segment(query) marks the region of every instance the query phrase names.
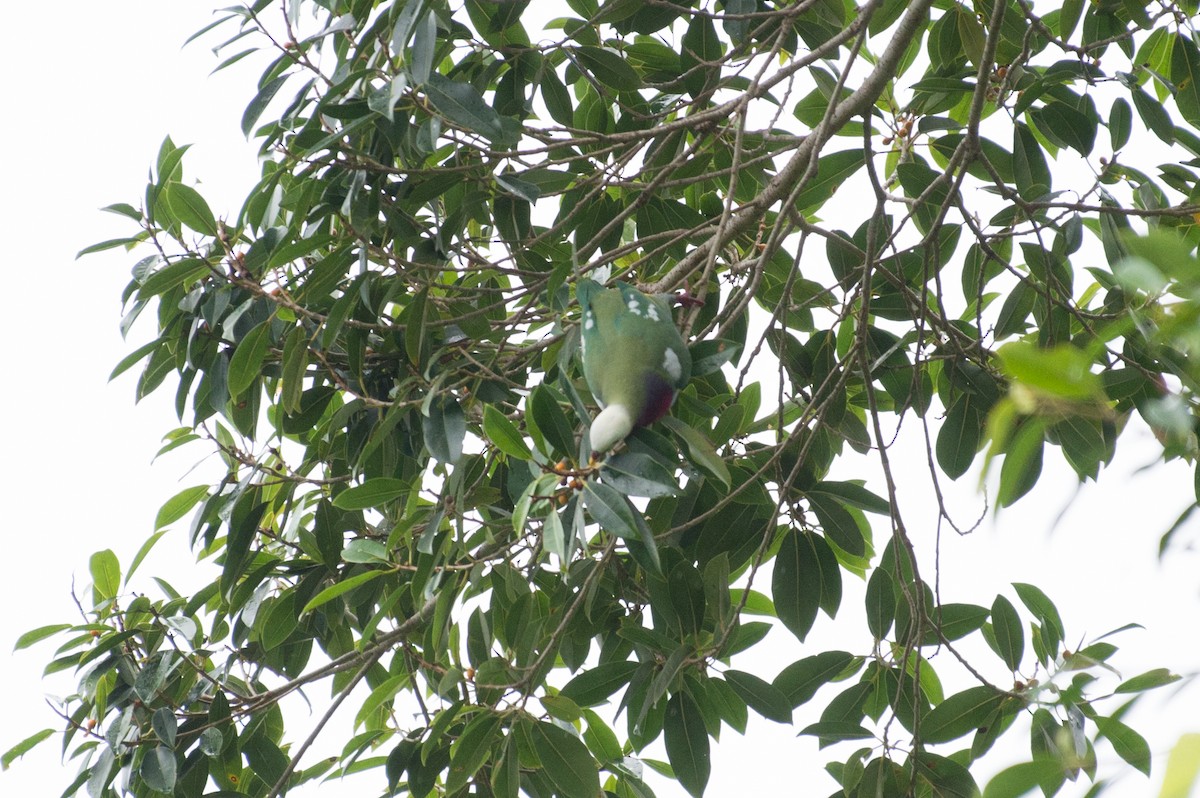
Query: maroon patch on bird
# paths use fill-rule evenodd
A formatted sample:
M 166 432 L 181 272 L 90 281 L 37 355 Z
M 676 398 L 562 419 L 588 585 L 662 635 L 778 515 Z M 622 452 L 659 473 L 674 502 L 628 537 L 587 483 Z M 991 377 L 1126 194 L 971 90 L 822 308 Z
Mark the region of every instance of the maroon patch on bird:
M 635 422 L 636 426 L 642 427 L 647 426 L 661 418 L 668 412 L 673 402 L 675 392 L 673 387 L 658 374 L 651 373 L 646 376 L 646 403 L 642 413 Z

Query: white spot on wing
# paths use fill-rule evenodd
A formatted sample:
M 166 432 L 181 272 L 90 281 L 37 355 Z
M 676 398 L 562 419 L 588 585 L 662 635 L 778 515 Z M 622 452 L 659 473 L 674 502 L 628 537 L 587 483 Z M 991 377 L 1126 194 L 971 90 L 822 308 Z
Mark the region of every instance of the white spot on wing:
M 682 370 L 680 361 L 678 356 L 671 348 L 667 348 L 664 352 L 662 368 L 666 372 L 673 382 L 678 382 L 682 375 Z
M 648 302 L 650 303 L 646 303 L 646 309 L 648 317 L 652 320 L 656 322 L 660 320 L 657 308 L 652 302 Z

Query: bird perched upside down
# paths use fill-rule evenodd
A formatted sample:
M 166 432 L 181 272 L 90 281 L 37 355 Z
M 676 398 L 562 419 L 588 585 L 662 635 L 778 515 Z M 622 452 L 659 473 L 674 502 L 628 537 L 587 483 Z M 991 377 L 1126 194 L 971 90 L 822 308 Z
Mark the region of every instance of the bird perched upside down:
M 691 371 L 691 357 L 665 301 L 645 294 L 627 284 L 619 283 L 613 288 L 605 288 L 594 280 L 584 278 L 577 283 L 577 297 L 583 312 L 581 342 L 584 375 L 590 390 L 602 409 L 591 425 L 590 442 L 594 453 L 605 453 L 631 433 L 634 428 L 649 425 L 666 414 L 679 391 L 688 383 Z

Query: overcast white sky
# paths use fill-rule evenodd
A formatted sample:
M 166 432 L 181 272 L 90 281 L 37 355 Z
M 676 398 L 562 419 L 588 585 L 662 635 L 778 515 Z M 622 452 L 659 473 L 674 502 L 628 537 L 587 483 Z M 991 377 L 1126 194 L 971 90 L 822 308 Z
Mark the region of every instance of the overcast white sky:
M 210 0 L 126 0 L 120 3 L 16 4 L 6 10 L 7 41 L 0 51 L 0 71 L 6 110 L 0 134 L 4 156 L 0 190 L 8 285 L 0 336 L 10 351 L 0 409 L 7 430 L 3 480 L 5 560 L 0 592 L 0 652 L 9 650 L 19 634 L 40 625 L 77 619 L 69 590 L 87 585 L 87 558 L 95 549 L 114 548 L 124 566 L 151 530 L 157 506 L 183 487 L 206 480 L 187 473 L 201 449 L 168 456 L 150 467 L 162 435 L 176 425 L 168 390 L 133 406 L 133 374 L 108 385 L 106 377 L 118 360 L 151 333 L 149 325 L 135 329 L 133 344 L 118 336 L 120 290 L 128 280 L 130 259 L 118 250 L 74 261 L 74 253 L 90 243 L 128 234 L 123 219 L 95 210 L 117 200 L 136 203 L 163 135 L 195 145 L 185 160 L 186 175 L 203 181 L 202 191 L 218 212 L 233 210 L 257 174 L 253 151 L 237 127 L 258 72 L 236 68 L 208 77 L 215 62 L 204 43 L 180 49 L 185 38 L 210 20 Z M 1127 676 L 1162 665 L 1187 674 L 1200 667 L 1200 564 L 1194 551 L 1177 551 L 1163 564 L 1156 559 L 1158 537 L 1187 502 L 1192 476 L 1183 466 L 1140 471 L 1154 448 L 1148 432 L 1137 431 L 1097 486 L 1088 486 L 1054 526 L 1076 487 L 1065 467 L 1052 468 L 1031 497 L 969 537 L 942 533 L 942 598 L 988 605 L 1013 580 L 1037 583 L 1058 603 L 1070 636 L 1088 638 L 1130 621 L 1148 627 L 1116 638 L 1123 651 L 1113 663 Z M 794 728 L 756 722 L 745 739 L 727 730 L 715 752 L 710 794 L 805 795 L 809 777 L 826 759 L 811 739 L 793 736 L 804 720 Z M 39 681 L 52 649 L 41 646 L 0 659 L 0 682 L 8 686 L 0 751 L 44 726 L 59 726 L 43 695 L 71 683 Z M 1149 738 L 1157 758 L 1153 780 L 1126 774 L 1109 796 L 1154 796 L 1168 745 L 1183 731 L 1200 731 L 1200 687 L 1148 697 L 1131 722 Z M 77 766 L 59 764 L 55 740 L 0 774 L 0 795 L 58 796 Z M 839 623 L 822 618 L 807 647 L 774 632 L 779 660 L 734 663 L 769 679 L 785 665 L 856 628 L 857 598 L 849 594 Z M 165 538 L 143 568 L 140 589 L 151 590 L 150 573 L 187 587 L 198 578 L 182 532 Z M 968 474 L 957 501 L 968 517 L 975 481 Z M 913 528 L 919 548 L 932 552 L 934 529 Z M 811 794 L 826 795 L 834 786 L 822 779 Z M 922 489 L 914 482 L 902 495 L 920 500 Z M 997 769 L 1027 752 L 1022 742 Z M 663 798 L 684 793 L 654 782 Z M 861 639 L 836 644 L 864 650 Z

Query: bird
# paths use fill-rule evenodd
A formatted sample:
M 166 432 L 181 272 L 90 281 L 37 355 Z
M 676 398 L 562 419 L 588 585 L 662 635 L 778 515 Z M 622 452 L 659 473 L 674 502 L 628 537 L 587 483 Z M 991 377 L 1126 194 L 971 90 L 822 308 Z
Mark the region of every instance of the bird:
M 602 409 L 591 424 L 589 436 L 592 453 L 599 455 L 608 452 L 635 429 L 655 422 L 668 412 L 677 394 L 689 382 L 692 366 L 690 353 L 672 317 L 670 306 L 660 296 L 648 296 L 627 283 L 619 282 L 609 289 L 589 277 L 577 281 L 576 296 L 582 310 L 581 331 L 581 354 L 585 379 L 592 394 Z

